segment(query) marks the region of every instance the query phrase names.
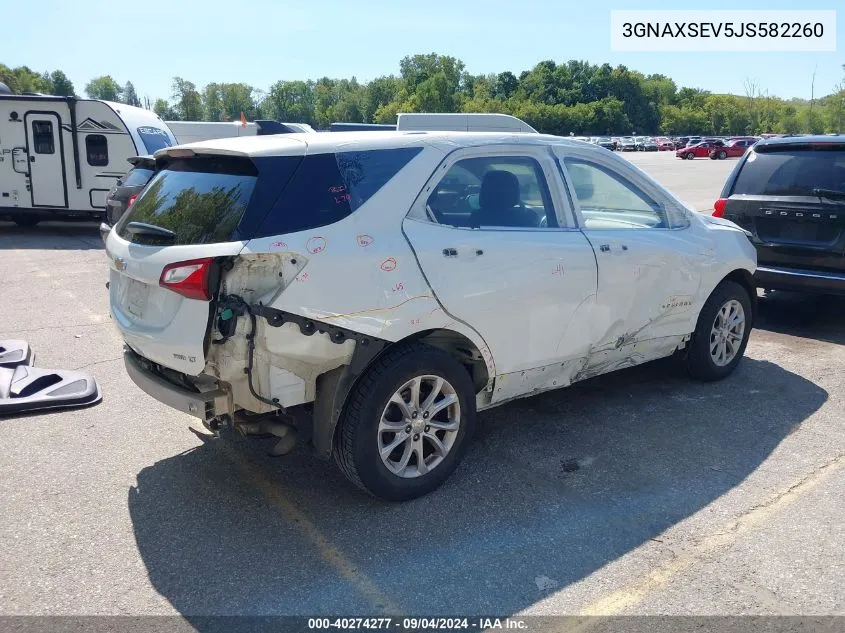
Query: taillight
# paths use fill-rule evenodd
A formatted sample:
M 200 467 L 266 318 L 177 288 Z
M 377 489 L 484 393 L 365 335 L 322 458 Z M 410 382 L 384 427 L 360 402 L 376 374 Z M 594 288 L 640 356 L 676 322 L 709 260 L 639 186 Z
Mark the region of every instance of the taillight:
M 188 298 L 207 301 L 211 299 L 209 288 L 209 279 L 213 258 L 204 258 L 165 265 L 160 277 L 159 286 L 168 289 Z
M 724 198 L 719 198 L 714 204 L 714 210 L 711 216 L 718 217 L 724 217 L 725 210 L 728 199 Z
M 127 203 L 127 209 L 132 206 L 133 202 L 134 203 L 138 196 L 138 194 L 133 194 L 128 198 Z

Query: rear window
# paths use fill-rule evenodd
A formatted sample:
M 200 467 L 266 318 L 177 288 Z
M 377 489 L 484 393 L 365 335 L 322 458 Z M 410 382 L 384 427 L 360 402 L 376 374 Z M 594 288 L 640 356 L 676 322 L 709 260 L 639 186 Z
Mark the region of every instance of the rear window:
M 138 186 L 146 184 L 150 179 L 154 172 L 154 169 L 137 167 L 132 169 L 121 179 L 120 184 L 123 186 Z
M 731 192 L 733 194 L 795 196 L 813 196 L 813 189 L 820 188 L 845 191 L 845 147 L 840 145 L 825 149 L 782 148 L 775 151 L 756 152 L 752 150 L 739 172 Z
M 116 227 L 119 236 L 136 243 L 161 244 L 161 239 L 128 234 L 125 227 L 131 222 L 150 224 L 174 232 L 177 238 L 167 244 L 200 244 L 243 240 L 296 232 L 333 224 L 348 216 L 373 196 L 423 148 L 392 149 L 285 157 L 258 157 L 254 159 L 200 156 L 170 161 L 155 173 L 141 195 Z
M 136 129 L 139 135 L 146 148 L 146 154 L 154 154 L 157 150 L 172 146 L 168 133 L 162 129 L 152 126 L 143 126 Z
M 357 209 L 373 196 L 423 149 L 417 147 L 328 154 L 316 154 L 305 157 L 269 213 L 253 236 L 258 237 L 285 234 L 329 225 L 341 220 Z
M 250 161 L 224 158 L 196 157 L 188 160 L 176 160 L 168 164 L 156 175 L 117 226 L 118 235 L 127 240 L 144 244 L 158 244 L 157 239 L 129 234 L 126 230 L 127 223 L 136 222 L 154 225 L 174 232 L 177 238 L 167 244 L 201 244 L 232 241 L 252 195 L 257 178 L 256 168 Z

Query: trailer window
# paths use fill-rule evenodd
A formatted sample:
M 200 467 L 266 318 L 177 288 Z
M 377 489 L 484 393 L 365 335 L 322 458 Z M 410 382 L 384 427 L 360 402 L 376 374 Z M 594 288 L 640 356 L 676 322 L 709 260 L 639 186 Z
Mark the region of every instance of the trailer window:
M 54 154 L 55 150 L 53 130 L 53 126 L 51 121 L 33 121 L 32 125 L 34 148 L 35 153 L 40 154 Z
M 94 134 L 88 134 L 85 141 L 86 147 L 87 161 L 90 166 L 105 166 L 109 163 L 107 140 L 104 135 Z

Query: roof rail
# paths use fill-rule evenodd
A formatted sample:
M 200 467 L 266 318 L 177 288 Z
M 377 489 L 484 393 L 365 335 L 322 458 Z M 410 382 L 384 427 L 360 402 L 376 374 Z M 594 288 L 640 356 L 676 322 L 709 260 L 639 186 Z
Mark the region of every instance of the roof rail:
M 336 122 L 330 124 L 329 131 L 333 132 L 344 131 L 389 131 L 398 129 L 396 125 L 388 124 L 347 123 L 346 122 Z
M 399 113 L 396 129 L 400 131 L 450 131 L 538 133 L 535 129 L 523 121 L 511 115 L 496 113 Z

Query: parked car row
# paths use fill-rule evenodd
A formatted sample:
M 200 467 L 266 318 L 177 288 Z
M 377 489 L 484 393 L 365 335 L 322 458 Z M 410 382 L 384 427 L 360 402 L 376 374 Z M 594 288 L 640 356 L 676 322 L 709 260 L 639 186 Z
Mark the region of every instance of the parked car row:
M 699 141 L 682 147 L 676 150 L 676 157 L 689 160 L 708 157 L 712 159 L 725 159 L 731 157 L 739 157 L 745 154 L 746 151 L 756 143 L 758 139 L 754 138 L 737 138 L 726 140 L 712 138 Z
M 697 147 L 698 151 L 693 151 L 691 158 L 708 156 L 710 152 L 701 152 L 704 147 L 711 149 L 724 146 L 739 147 L 748 147 L 759 139 L 755 137 L 713 137 L 685 136 L 681 137 L 651 136 L 593 137 L 575 136 L 574 140 L 585 141 L 615 151 L 674 151 L 679 152 L 687 148 Z M 730 152 L 725 152 L 724 156 L 719 152 L 715 152 L 712 158 L 721 159 L 734 155 Z M 689 158 L 688 151 L 678 157 Z M 710 144 L 700 147 L 703 143 Z

